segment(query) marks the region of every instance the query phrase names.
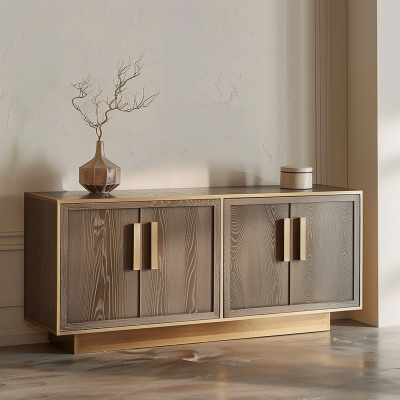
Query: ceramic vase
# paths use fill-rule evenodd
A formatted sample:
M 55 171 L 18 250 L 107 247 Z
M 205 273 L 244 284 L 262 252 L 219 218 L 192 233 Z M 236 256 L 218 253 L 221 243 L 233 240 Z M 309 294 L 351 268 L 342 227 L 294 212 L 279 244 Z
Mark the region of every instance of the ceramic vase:
M 96 141 L 96 152 L 94 158 L 79 168 L 79 183 L 87 190 L 92 193 L 109 193 L 120 184 L 121 170 L 120 168 L 105 157 L 104 148 L 104 141 Z

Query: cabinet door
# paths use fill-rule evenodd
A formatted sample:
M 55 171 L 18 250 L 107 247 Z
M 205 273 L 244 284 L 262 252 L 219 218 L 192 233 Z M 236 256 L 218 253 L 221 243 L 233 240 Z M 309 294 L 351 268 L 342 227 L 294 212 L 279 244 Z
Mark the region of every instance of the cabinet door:
M 156 323 L 215 318 L 219 317 L 219 266 L 220 262 L 219 219 L 219 201 L 216 213 L 216 200 L 206 200 L 193 202 L 189 207 L 187 202 L 164 203 L 159 202 L 158 207 L 145 208 L 141 210 L 141 220 L 144 230 L 144 246 L 150 242 L 150 222 L 157 222 L 158 228 L 157 255 L 144 247 L 140 287 L 141 317 L 151 323 Z M 157 257 L 158 269 L 151 269 L 150 254 Z
M 291 203 L 291 216 L 293 224 L 293 254 L 290 266 L 290 304 L 302 310 L 347 308 L 359 305 L 359 200 L 358 196 L 348 195 L 346 196 L 311 196 Z M 298 248 L 301 240 L 303 240 L 304 246 L 303 260 L 300 260 Z M 302 218 L 305 225 L 301 238 L 299 219 Z
M 230 317 L 276 313 L 319 310 L 334 310 L 360 307 L 360 195 L 323 195 L 280 198 L 226 200 L 224 216 L 225 227 L 224 232 L 224 291 L 225 295 L 224 308 L 224 316 Z M 283 262 L 283 246 L 287 239 L 282 229 L 284 219 L 290 219 L 290 262 Z
M 60 326 L 62 331 L 72 331 L 191 320 L 219 318 L 220 224 L 220 200 L 186 200 L 179 201 L 128 202 L 72 204 L 63 205 L 61 209 L 61 295 Z M 151 269 L 152 240 L 149 229 L 151 222 L 158 222 L 157 255 L 158 269 Z M 141 245 L 134 249 L 134 223 L 141 226 Z M 141 251 L 140 270 L 133 270 L 134 251 Z
M 229 317 L 264 314 L 278 311 L 281 307 L 289 303 L 288 283 L 289 279 L 289 263 L 284 261 L 284 219 L 289 218 L 289 204 L 279 199 L 259 199 L 240 199 L 224 200 L 224 288 L 224 316 Z
M 140 212 L 139 208 L 119 208 L 120 204 L 91 203 L 93 204 L 81 204 L 66 205 L 62 206 L 61 223 L 61 330 L 77 330 L 119 325 L 117 320 L 136 318 L 140 316 L 139 301 L 139 271 L 132 271 L 133 255 L 132 248 L 133 234 L 132 229 L 133 223 L 139 222 Z

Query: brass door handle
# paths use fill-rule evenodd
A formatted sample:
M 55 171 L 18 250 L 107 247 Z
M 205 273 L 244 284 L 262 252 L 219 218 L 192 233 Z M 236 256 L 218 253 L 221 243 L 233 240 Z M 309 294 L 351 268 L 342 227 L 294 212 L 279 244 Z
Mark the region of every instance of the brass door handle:
M 134 231 L 133 238 L 133 245 L 134 249 L 133 258 L 133 270 L 140 270 L 141 258 L 141 224 L 139 223 L 134 223 L 133 226 Z
M 288 262 L 290 262 L 290 242 L 291 236 L 290 234 L 291 222 L 290 218 L 284 218 L 284 254 L 283 261 Z
M 306 217 L 300 217 L 300 260 L 304 261 L 305 259 L 306 261 L 306 245 L 307 240 L 306 221 Z
M 158 222 L 151 222 L 151 269 L 158 269 Z

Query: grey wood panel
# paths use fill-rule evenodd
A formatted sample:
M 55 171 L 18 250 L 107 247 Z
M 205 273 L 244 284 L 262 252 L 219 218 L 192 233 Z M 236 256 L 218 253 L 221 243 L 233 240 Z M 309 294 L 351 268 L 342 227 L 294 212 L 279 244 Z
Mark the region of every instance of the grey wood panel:
M 25 317 L 37 322 L 50 329 L 56 331 L 57 299 L 57 204 L 48 202 L 25 196 L 24 225 L 25 244 L 24 247 L 24 309 Z
M 257 315 L 306 311 L 314 311 L 321 310 L 357 308 L 360 304 L 360 199 L 360 194 L 350 194 L 348 195 L 312 196 L 296 197 L 259 198 L 249 199 L 233 199 L 224 201 L 224 269 L 224 317 L 230 317 L 254 316 Z M 353 208 L 353 218 L 352 222 L 353 230 L 352 235 L 353 257 L 352 262 L 353 268 L 352 272 L 353 298 L 349 300 L 344 301 L 339 297 L 332 301 L 313 303 L 281 305 L 266 307 L 256 307 L 244 309 L 231 309 L 230 298 L 231 298 L 230 271 L 230 239 L 231 234 L 230 213 L 231 206 L 239 204 L 245 205 L 252 204 L 256 205 L 271 204 L 284 204 L 291 203 L 291 208 L 295 205 L 299 205 L 303 207 L 310 203 L 323 206 L 324 203 L 350 203 Z M 293 234 L 292 245 L 293 252 L 291 257 L 295 256 L 296 250 L 295 242 L 298 240 L 298 235 L 294 230 Z M 291 212 L 292 220 L 295 221 L 298 217 L 303 215 L 296 215 Z M 346 289 L 342 288 L 342 292 Z
M 291 214 L 294 221 L 300 217 L 306 217 L 307 229 L 306 261 L 292 260 L 290 274 L 290 304 L 299 304 L 353 301 L 355 296 L 354 286 L 354 203 L 350 201 L 328 201 L 323 203 L 315 203 L 309 202 L 301 204 L 291 204 Z M 293 239 L 298 243 L 298 235 L 294 234 Z
M 139 271 L 133 271 L 133 223 L 138 222 L 140 218 L 138 209 L 117 209 L 67 210 L 62 207 L 62 255 L 61 296 L 62 328 L 68 324 L 95 321 L 114 320 L 139 317 Z
M 104 312 L 101 298 L 99 306 L 96 306 L 97 296 L 89 294 L 95 289 L 89 285 L 75 289 L 73 293 L 68 293 L 66 284 L 61 286 L 62 304 L 69 305 L 62 308 L 62 331 L 91 330 L 124 326 L 132 326 L 183 321 L 187 321 L 217 318 L 219 313 L 220 229 L 220 200 L 199 200 L 165 201 L 164 200 L 144 202 L 68 204 L 62 205 L 62 226 L 68 226 L 71 231 L 77 234 L 72 238 L 66 231 L 62 238 L 62 265 L 68 265 L 70 259 L 69 254 L 71 243 L 73 248 L 81 247 L 81 252 L 78 248 L 77 254 L 84 254 L 81 236 L 94 227 L 100 231 L 97 235 L 89 235 L 89 246 L 94 254 L 99 253 L 108 260 L 109 267 L 105 268 L 112 274 L 116 267 L 115 254 L 122 254 L 127 260 L 128 270 L 140 278 L 134 281 L 135 290 L 131 294 L 134 299 L 135 312 L 128 315 L 115 316 L 108 311 Z M 132 212 L 139 212 L 138 206 L 142 207 L 140 213 L 145 213 L 146 208 L 157 206 L 156 209 L 163 210 L 168 214 L 171 210 L 186 210 L 187 216 L 188 231 L 184 233 L 186 248 L 185 252 L 186 256 L 185 261 L 188 266 L 186 271 L 185 284 L 186 295 L 181 299 L 188 314 L 175 314 L 163 316 L 140 317 L 140 289 L 144 294 L 149 289 L 144 285 L 137 284 L 150 272 L 149 245 L 149 224 L 142 223 L 142 271 L 132 271 L 132 224 L 140 221 L 138 215 L 132 218 Z M 117 241 L 120 230 L 117 225 L 124 227 L 124 240 L 128 239 L 128 250 L 109 246 L 106 237 L 113 238 L 113 246 Z M 199 287 L 207 290 L 206 307 L 199 302 L 197 307 L 195 293 L 201 294 Z M 76 307 L 81 307 L 79 318 L 67 318 L 67 309 L 76 310 Z M 80 302 L 81 291 L 87 291 L 86 310 L 83 314 Z M 89 269 L 98 268 L 90 265 L 99 257 L 92 255 L 88 262 Z M 62 281 L 68 282 L 67 270 L 62 267 Z M 78 275 L 73 274 L 77 281 L 82 281 L 82 271 L 78 271 Z M 175 269 L 172 257 L 168 261 L 168 268 Z M 75 296 L 75 304 L 70 304 L 68 299 Z M 103 290 L 104 284 L 101 278 L 99 289 Z M 82 315 L 89 312 L 89 316 L 82 319 Z M 91 310 L 97 310 L 98 318 Z M 200 240 L 201 246 L 198 245 L 198 238 L 205 238 Z M 123 297 L 120 304 L 125 304 Z M 211 272 L 207 273 L 206 265 Z M 107 313 L 106 318 L 100 316 Z M 212 257 L 206 256 L 207 251 Z M 203 244 L 209 244 L 207 249 Z M 154 207 L 147 210 L 152 212 Z M 202 271 L 197 272 L 198 266 Z M 200 310 L 206 308 L 205 313 Z M 96 242 L 92 239 L 98 237 Z M 71 311 L 74 315 L 77 311 Z M 209 222 L 204 224 L 205 219 Z
M 244 200 L 225 200 L 225 270 L 224 274 L 225 300 L 224 310 L 226 316 L 232 316 L 232 312 L 236 311 L 236 316 L 247 315 L 246 309 L 264 309 L 268 307 L 287 305 L 289 300 L 288 287 L 289 278 L 288 273 L 288 263 L 283 261 L 283 219 L 289 217 L 289 205 L 272 201 L 272 204 L 260 204 L 260 199 L 248 199 Z
M 232 187 L 190 188 L 155 189 L 133 190 L 115 190 L 111 193 L 107 195 L 91 194 L 85 191 L 36 192 L 28 193 L 26 195 L 35 196 L 40 196 L 49 201 L 69 201 L 82 200 L 86 202 L 97 201 L 111 202 L 121 200 L 137 198 L 162 198 L 192 196 L 196 197 L 201 196 L 229 196 L 252 195 L 277 194 L 300 195 L 314 194 L 328 192 L 349 192 L 353 189 L 322 185 L 314 185 L 312 189 L 306 190 L 298 190 L 282 189 L 277 185 L 271 185 L 269 186 L 252 186 L 240 187 L 236 186 Z
M 194 206 L 189 207 L 167 208 L 158 207 L 142 210 L 141 221 L 145 229 L 149 227 L 149 222 L 158 222 L 158 270 L 149 269 L 150 262 L 144 258 L 141 280 L 141 317 L 162 317 L 174 315 L 213 313 L 209 317 L 216 317 L 215 300 L 215 285 L 217 285 L 215 270 L 219 263 L 215 266 L 214 233 L 215 228 L 214 207 L 210 206 Z M 144 234 L 145 243 L 149 242 L 148 235 Z M 148 250 L 143 253 L 149 254 Z

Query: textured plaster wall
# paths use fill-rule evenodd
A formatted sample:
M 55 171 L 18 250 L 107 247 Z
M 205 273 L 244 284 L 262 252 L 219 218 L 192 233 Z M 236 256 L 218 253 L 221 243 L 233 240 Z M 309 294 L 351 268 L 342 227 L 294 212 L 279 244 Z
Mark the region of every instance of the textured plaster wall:
M 23 191 L 80 190 L 77 168 L 94 156 L 95 138 L 94 130 L 85 125 L 70 102 L 75 93 L 71 85 L 90 74 L 92 82 L 109 91 L 119 60 L 131 57 L 133 61 L 145 50 L 143 73 L 130 87 L 132 91 L 141 90 L 144 84 L 148 94 L 161 91 L 156 101 L 149 107 L 129 114 L 121 113 L 104 126 L 106 156 L 122 168 L 121 189 L 140 188 L 275 184 L 279 182 L 279 167 L 284 164 L 306 164 L 315 166 L 314 87 L 314 1 L 230 0 L 119 0 L 115 1 L 93 0 L 52 0 L 0 0 L 0 231 L 22 231 Z

